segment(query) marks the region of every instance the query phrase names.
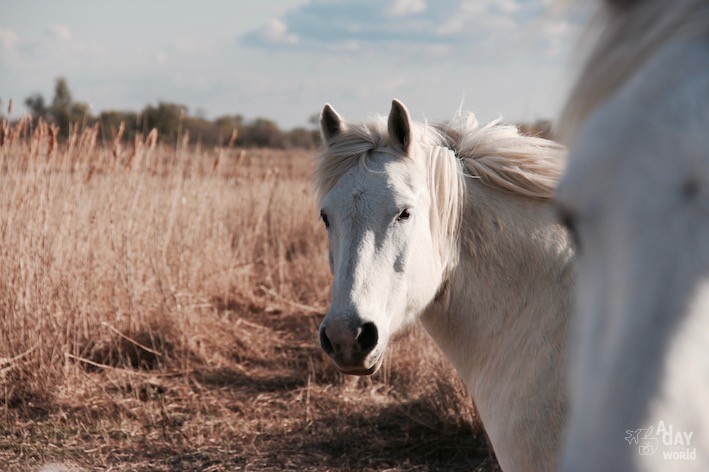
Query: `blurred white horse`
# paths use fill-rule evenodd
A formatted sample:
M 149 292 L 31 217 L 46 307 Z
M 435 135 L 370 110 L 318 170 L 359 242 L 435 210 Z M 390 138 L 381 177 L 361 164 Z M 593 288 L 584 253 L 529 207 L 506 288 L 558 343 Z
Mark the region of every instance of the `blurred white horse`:
M 570 339 L 570 418 L 561 469 L 568 472 L 610 470 L 709 471 L 709 0 L 605 0 L 597 22 L 599 39 L 576 85 L 561 121 L 563 133 L 571 144 L 569 163 L 558 192 L 560 215 L 577 236 L 578 288 Z M 639 428 L 655 427 L 650 439 L 658 448 L 628 444 L 623 438 Z
M 566 413 L 564 351 L 572 281 L 572 250 L 565 231 L 555 221 L 548 205 L 564 161 L 564 149 L 551 141 L 519 135 L 515 127 L 492 123 L 480 128 L 471 114 L 459 116 L 446 125 L 413 124 L 404 105 L 394 100 L 389 117 L 358 124 L 347 123 L 327 104 L 322 111 L 321 124 L 325 147 L 315 174 L 322 218 L 329 235 L 329 260 L 333 275 L 332 304 L 320 327 L 320 344 L 342 372 L 361 375 L 374 373 L 380 367 L 390 337 L 419 318 L 460 374 L 472 394 L 501 466 L 507 471 L 552 471 L 561 445 L 561 429 Z

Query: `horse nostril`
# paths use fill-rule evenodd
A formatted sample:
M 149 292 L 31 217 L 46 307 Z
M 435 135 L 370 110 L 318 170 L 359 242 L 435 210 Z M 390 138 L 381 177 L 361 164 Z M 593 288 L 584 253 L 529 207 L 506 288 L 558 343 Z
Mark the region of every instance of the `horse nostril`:
M 360 326 L 356 340 L 360 352 L 365 355 L 371 352 L 377 344 L 378 340 L 378 331 L 376 325 L 370 321 Z
M 327 335 L 324 328 L 321 328 L 319 334 L 320 343 L 321 347 L 326 354 L 331 355 L 334 351 L 334 349 L 332 344 L 327 336 Z

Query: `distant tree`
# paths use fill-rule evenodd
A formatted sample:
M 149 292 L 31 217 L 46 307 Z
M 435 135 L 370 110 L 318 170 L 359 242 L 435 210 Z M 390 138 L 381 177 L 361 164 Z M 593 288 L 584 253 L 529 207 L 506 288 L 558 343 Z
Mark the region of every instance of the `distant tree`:
M 189 116 L 187 106 L 175 103 L 159 101 L 156 105 L 148 105 L 140 112 L 110 110 L 101 112 L 98 118 L 101 138 L 106 142 L 115 139 L 122 122 L 124 126 L 122 140 L 132 140 L 138 132 L 146 135 L 152 128 L 157 128 L 161 141 L 170 144 L 175 144 L 180 136 L 189 133 L 191 143 L 199 142 L 203 144 L 223 146 L 229 144 L 234 130 L 239 130 L 235 144 L 242 147 L 303 148 L 314 148 L 319 142 L 318 115 L 312 115 L 309 122 L 314 128 L 300 127 L 287 131 L 281 130 L 275 122 L 266 118 L 257 118 L 247 122 L 241 114 L 224 115 L 212 120 L 207 120 L 205 111 L 198 109 L 197 116 Z M 56 81 L 52 101 L 48 105 L 41 94 L 35 94 L 25 98 L 25 104 L 35 118 L 42 118 L 58 125 L 61 129 L 61 136 L 66 138 L 71 124 L 93 124 L 96 120 L 90 113 L 90 107 L 87 103 L 75 101 L 66 80 L 60 77 Z
M 124 140 L 132 140 L 137 132 L 140 128 L 140 114 L 129 111 L 122 111 L 111 110 L 102 112 L 99 116 L 101 135 L 103 139 L 114 139 L 122 122 L 125 126 L 123 136 Z
M 305 128 L 300 127 L 293 129 L 287 133 L 287 147 L 293 147 L 311 149 L 315 147 L 319 138 L 319 131 L 310 130 Z
M 243 133 L 244 124 L 244 120 L 243 116 L 236 114 L 238 115 L 227 115 L 221 116 L 215 119 L 214 123 L 217 128 L 218 134 L 218 140 L 219 144 L 223 145 L 227 144 L 234 129 L 238 129 L 239 133 Z
M 142 119 L 144 131 L 148 132 L 153 128 L 157 128 L 160 137 L 166 142 L 175 142 L 181 130 L 182 121 L 187 114 L 188 110 L 186 106 L 178 104 L 166 102 L 158 102 L 157 108 L 150 105 L 145 108 L 142 113 Z
M 45 103 L 44 98 L 41 94 L 35 94 L 26 98 L 24 103 L 31 113 L 35 118 L 46 118 L 47 112 L 47 107 Z
M 83 123 L 92 119 L 89 112 L 91 107 L 86 103 L 73 101 L 66 79 L 61 77 L 56 79 L 54 94 L 51 104 L 47 108 L 43 97 L 39 94 L 32 95 L 25 100 L 25 103 L 32 113 L 37 118 L 43 118 L 57 124 L 60 128 L 60 132 L 63 137 L 68 136 L 70 124 Z
M 308 123 L 313 127 L 313 131 L 311 131 L 312 139 L 312 147 L 317 147 L 321 145 L 322 139 L 320 131 L 320 113 L 316 113 L 309 116 Z
M 59 126 L 63 135 L 67 136 L 71 119 L 72 97 L 66 81 L 64 78 L 58 78 L 55 85 L 54 96 L 50 108 L 50 113 L 54 120 Z
M 63 77 L 56 78 L 55 86 L 54 95 L 51 106 L 53 110 L 60 111 L 62 110 L 69 111 L 73 103 L 72 99 L 72 95 L 69 89 L 67 82 Z
M 215 123 L 204 118 L 194 117 L 186 117 L 183 123 L 183 132 L 188 132 L 192 142 L 213 145 L 222 145 L 218 128 Z
M 286 140 L 284 134 L 273 121 L 265 118 L 257 118 L 244 127 L 239 130 L 239 136 L 236 143 L 247 146 L 263 147 L 282 148 L 286 148 Z

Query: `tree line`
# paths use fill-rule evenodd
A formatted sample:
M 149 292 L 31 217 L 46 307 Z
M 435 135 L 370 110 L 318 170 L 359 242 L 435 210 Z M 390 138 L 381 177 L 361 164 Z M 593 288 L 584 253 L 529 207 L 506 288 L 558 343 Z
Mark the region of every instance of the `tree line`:
M 112 141 L 118 134 L 122 124 L 121 140 L 131 141 L 139 134 L 145 136 L 153 129 L 157 129 L 159 137 L 163 142 L 174 144 L 188 136 L 190 142 L 216 146 L 232 144 L 242 147 L 297 148 L 311 149 L 317 146 L 320 138 L 317 128 L 317 114 L 311 117 L 312 128 L 298 127 L 288 131 L 281 130 L 274 121 L 264 118 L 248 120 L 238 114 L 220 116 L 213 120 L 190 115 L 187 106 L 160 100 L 156 105 L 147 105 L 140 112 L 111 110 L 101 112 L 96 117 L 92 113 L 89 104 L 74 99 L 65 78 L 58 78 L 55 83 L 54 94 L 50 103 L 39 93 L 26 98 L 24 102 L 34 119 L 42 119 L 59 127 L 61 137 L 66 138 L 72 126 L 98 126 L 100 139 Z M 516 123 L 522 133 L 550 139 L 554 138 L 552 123 L 548 119 L 527 123 Z
M 54 94 L 49 103 L 41 94 L 35 94 L 26 98 L 24 102 L 34 119 L 41 119 L 57 125 L 60 129 L 60 136 L 67 138 L 71 126 L 92 126 L 98 123 L 100 136 L 103 140 L 113 140 L 117 135 L 122 122 L 124 127 L 122 139 L 132 141 L 137 134 L 147 135 L 153 128 L 157 129 L 159 137 L 163 142 L 174 143 L 188 135 L 190 141 L 208 145 L 221 146 L 231 144 L 243 147 L 298 148 L 313 148 L 318 144 L 319 132 L 315 129 L 300 127 L 287 131 L 282 130 L 271 120 L 264 118 L 257 118 L 249 120 L 238 114 L 221 116 L 213 120 L 190 115 L 187 107 L 180 104 L 160 101 L 155 105 L 148 105 L 138 112 L 111 110 L 101 112 L 95 117 L 91 112 L 91 107 L 87 103 L 74 100 L 67 82 L 64 78 L 58 78 L 55 83 Z M 234 136 L 234 129 L 239 131 Z

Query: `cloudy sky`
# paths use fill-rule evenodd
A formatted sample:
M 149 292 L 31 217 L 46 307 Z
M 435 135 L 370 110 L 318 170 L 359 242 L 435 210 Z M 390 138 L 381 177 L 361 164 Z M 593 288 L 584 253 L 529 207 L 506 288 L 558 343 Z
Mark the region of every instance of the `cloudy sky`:
M 73 0 L 51 1 L 23 0 L 0 0 L 0 98 L 5 104 L 11 96 L 19 103 L 32 93 L 41 93 L 51 100 L 54 79 L 64 75 L 77 99 L 91 103 L 95 112 L 108 109 L 137 110 L 160 99 L 186 104 L 192 112 L 212 118 L 225 113 L 269 117 L 285 128 L 302 125 L 328 101 L 346 118 L 361 119 L 375 113 L 387 113 L 391 98 L 403 99 L 416 119 L 444 119 L 461 106 L 485 119 L 531 120 L 555 116 L 565 95 L 569 74 L 569 54 L 579 30 L 575 23 L 549 10 L 554 0 L 213 0 L 201 1 Z

